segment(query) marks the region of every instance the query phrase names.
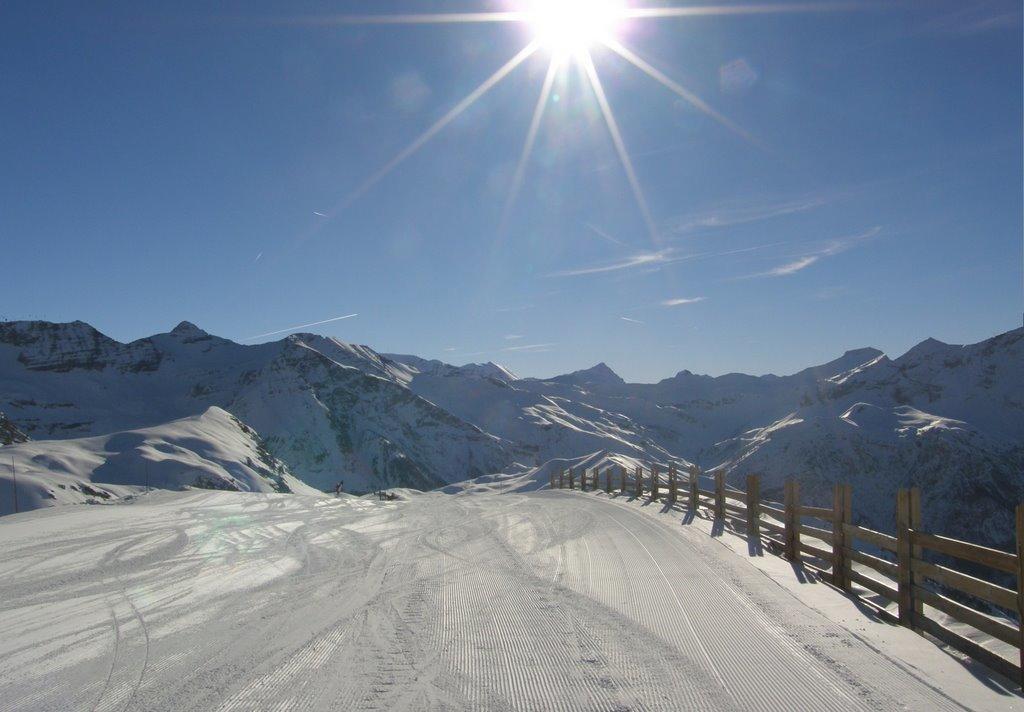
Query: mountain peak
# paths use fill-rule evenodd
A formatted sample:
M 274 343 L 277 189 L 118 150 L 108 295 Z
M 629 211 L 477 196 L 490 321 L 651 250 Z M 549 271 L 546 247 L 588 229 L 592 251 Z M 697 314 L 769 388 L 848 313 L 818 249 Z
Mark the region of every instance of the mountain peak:
M 509 382 L 518 380 L 518 376 L 507 368 L 491 361 L 482 364 L 472 363 L 461 366 L 459 370 L 482 377 L 496 378 L 503 381 Z
M 957 348 L 936 339 L 929 337 L 917 344 L 899 358 L 899 362 L 904 363 L 922 359 L 926 359 L 939 352 L 943 352 L 953 348 Z
M 601 362 L 590 368 L 555 377 L 552 381 L 579 384 L 614 385 L 622 385 L 626 382 L 617 374 L 604 362 Z
M 209 334 L 194 324 L 188 321 L 181 321 L 170 333 L 173 335 L 184 337 L 202 337 L 209 336 Z

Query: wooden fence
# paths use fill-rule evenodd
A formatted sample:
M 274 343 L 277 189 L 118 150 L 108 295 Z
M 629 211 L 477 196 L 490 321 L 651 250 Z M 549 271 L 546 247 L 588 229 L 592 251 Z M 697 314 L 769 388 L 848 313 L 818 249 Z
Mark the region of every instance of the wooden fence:
M 901 489 L 896 494 L 896 536 L 855 525 L 852 520 L 852 490 L 849 484 L 835 484 L 832 507 L 809 506 L 801 503 L 799 482 L 786 480 L 783 503 L 760 498 L 760 476 L 747 475 L 745 491 L 726 486 L 722 470 L 705 477 L 696 466 L 688 469 L 683 479 L 676 467 L 670 466 L 664 476 L 655 466 L 647 477 L 640 466 L 630 476 L 622 466 L 604 469 L 604 492 L 662 499 L 672 503 L 683 500 L 691 512 L 705 506 L 716 521 L 742 525 L 749 540 L 763 542 L 790 561 L 799 563 L 836 587 L 866 600 L 878 613 L 912 629 L 929 634 L 1017 682 L 1024 684 L 1024 563 L 1024 503 L 1016 507 L 1016 552 L 1006 552 L 922 530 L 919 489 Z M 1018 649 L 1012 661 L 936 621 L 933 610 Z M 957 562 L 966 562 L 1016 579 L 1015 590 L 957 569 Z M 578 471 L 580 490 L 599 490 L 599 469 Z M 571 468 L 551 476 L 551 488 L 575 488 L 576 474 Z M 701 487 L 701 479 L 714 481 L 712 490 Z M 881 604 L 863 597 L 871 593 L 881 598 Z M 896 615 L 886 609 L 886 601 L 895 604 Z M 1008 612 L 1009 616 L 993 615 L 996 608 Z

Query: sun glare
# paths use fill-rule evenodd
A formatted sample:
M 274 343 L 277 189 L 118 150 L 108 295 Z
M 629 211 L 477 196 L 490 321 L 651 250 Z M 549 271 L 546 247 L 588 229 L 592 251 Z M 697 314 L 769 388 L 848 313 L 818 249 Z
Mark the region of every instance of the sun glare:
M 625 3 L 620 0 L 534 0 L 530 3 L 528 13 L 536 41 L 556 55 L 579 54 L 585 52 L 594 45 L 614 38 L 617 27 L 624 17 Z

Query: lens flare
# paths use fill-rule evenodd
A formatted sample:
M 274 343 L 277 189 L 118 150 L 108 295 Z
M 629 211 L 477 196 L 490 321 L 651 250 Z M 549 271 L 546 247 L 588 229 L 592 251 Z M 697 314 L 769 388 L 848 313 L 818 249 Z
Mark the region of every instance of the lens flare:
M 626 5 L 622 0 L 534 0 L 529 5 L 527 16 L 533 29 L 536 41 L 556 55 L 578 55 L 595 45 L 615 38 L 616 31 L 625 16 Z

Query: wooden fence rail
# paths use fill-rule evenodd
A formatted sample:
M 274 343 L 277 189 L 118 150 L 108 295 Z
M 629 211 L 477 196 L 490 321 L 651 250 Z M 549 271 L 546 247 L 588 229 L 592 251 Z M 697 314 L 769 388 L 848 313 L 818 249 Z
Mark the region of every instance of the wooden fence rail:
M 1024 534 L 1024 503 L 1016 507 L 1016 551 L 1008 552 L 922 530 L 920 490 L 900 489 L 896 496 L 896 536 L 855 525 L 852 520 L 853 489 L 847 484 L 835 484 L 831 507 L 803 505 L 797 480 L 786 480 L 782 503 L 760 498 L 760 475 L 747 475 L 745 491 L 726 486 L 724 472 L 713 472 L 714 489 L 701 488 L 701 469 L 689 466 L 680 498 L 680 475 L 674 464 L 664 473 L 653 467 L 647 490 L 652 500 L 662 496 L 671 505 L 681 500 L 692 513 L 705 506 L 717 523 L 728 520 L 743 527 L 749 540 L 764 541 L 789 560 L 811 570 L 839 589 L 864 599 L 880 612 L 917 631 L 926 633 L 1024 685 Z M 618 466 L 617 489 L 613 468 L 604 469 L 604 492 L 611 495 L 616 489 L 623 495 L 641 498 L 645 493 L 644 468 L 637 467 L 631 478 L 623 466 Z M 1017 649 L 1013 661 L 946 627 L 934 617 L 936 611 Z M 551 489 L 574 489 L 577 473 L 570 468 L 551 474 Z M 982 566 L 1006 578 L 1016 578 L 1015 589 L 974 575 Z M 579 471 L 581 490 L 600 490 L 598 467 L 589 480 L 586 468 Z M 974 574 L 956 569 L 957 561 L 973 565 Z M 895 604 L 896 616 L 886 611 L 886 603 Z M 870 549 L 858 548 L 858 541 Z

